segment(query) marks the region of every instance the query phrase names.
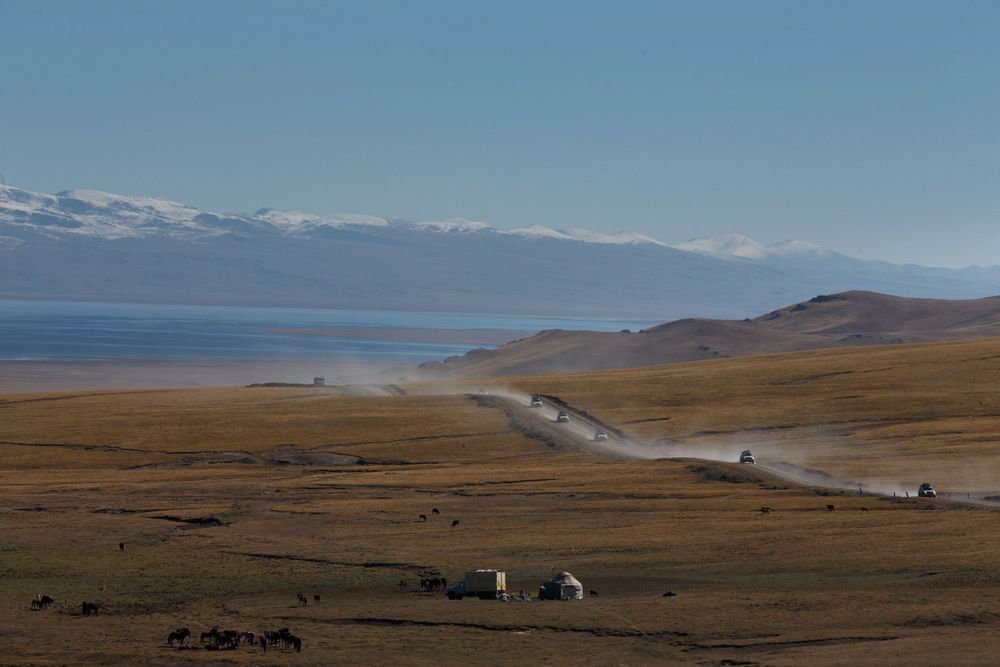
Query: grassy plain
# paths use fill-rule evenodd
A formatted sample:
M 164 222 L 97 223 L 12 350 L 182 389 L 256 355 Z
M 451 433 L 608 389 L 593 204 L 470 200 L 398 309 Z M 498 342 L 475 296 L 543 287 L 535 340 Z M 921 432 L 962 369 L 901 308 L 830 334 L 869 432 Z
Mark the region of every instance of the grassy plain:
M 349 398 L 314 389 L 201 389 L 0 396 L 0 620 L 5 646 L 0 663 L 44 665 L 347 664 L 353 665 L 480 664 L 620 665 L 695 664 L 992 664 L 1000 618 L 1000 531 L 997 510 L 947 501 L 873 497 L 786 484 L 750 467 L 690 460 L 612 461 L 583 453 L 557 451 L 516 431 L 503 413 L 439 385 L 407 386 L 407 396 Z M 1000 339 L 953 344 L 838 350 L 714 361 L 592 374 L 508 379 L 511 388 L 553 395 L 623 431 L 689 454 L 745 444 L 762 460 L 781 459 L 864 482 L 913 486 L 928 478 L 943 492 L 1000 494 L 997 432 L 1000 425 Z M 476 566 L 505 568 L 511 589 L 533 592 L 552 571 L 569 570 L 600 596 L 573 603 L 452 601 L 416 590 L 419 575 L 445 576 L 452 581 Z M 287 627 L 304 639 L 303 653 L 167 648 L 169 630 L 186 625 L 197 635 L 213 626 L 257 631 Z M 39 592 L 57 598 L 52 610 L 29 611 L 29 601 Z M 102 602 L 101 616 L 81 617 L 83 600 Z M 177 522 L 212 517 L 222 525 Z M 297 606 L 297 591 L 309 595 L 309 607 Z

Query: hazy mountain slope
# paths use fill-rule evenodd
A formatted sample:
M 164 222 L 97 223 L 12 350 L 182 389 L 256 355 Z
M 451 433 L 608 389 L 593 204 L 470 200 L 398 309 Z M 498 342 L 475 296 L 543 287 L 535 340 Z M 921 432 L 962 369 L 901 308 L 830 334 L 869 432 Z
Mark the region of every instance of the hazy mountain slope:
M 876 333 L 906 337 L 910 342 L 922 338 L 936 340 L 1000 335 L 1000 296 L 973 300 L 949 300 L 904 298 L 869 292 L 853 291 L 847 293 L 816 297 L 809 301 L 777 310 L 753 320 L 773 330 L 829 336 Z
M 632 367 L 723 357 L 784 352 L 825 347 L 939 341 L 1000 336 L 1000 297 L 958 301 L 906 298 L 858 291 L 816 297 L 751 320 L 734 321 L 684 318 L 635 333 L 608 333 L 553 330 L 491 350 L 479 350 L 438 363 L 422 365 L 425 371 L 445 375 L 496 375 L 541 374 Z
M 603 234 L 578 229 L 556 230 L 535 226 L 509 231 L 458 218 L 441 222 L 409 222 L 368 215 L 334 214 L 323 216 L 264 208 L 252 214 L 217 213 L 163 200 L 75 189 L 52 196 L 0 185 L 0 298 L 18 298 L 489 312 L 612 318 L 647 322 L 686 317 L 744 318 L 821 293 L 863 289 L 926 297 L 965 298 L 1000 293 L 1000 268 L 953 270 L 864 262 L 797 241 L 763 246 L 741 236 L 698 240 L 681 249 L 635 233 Z

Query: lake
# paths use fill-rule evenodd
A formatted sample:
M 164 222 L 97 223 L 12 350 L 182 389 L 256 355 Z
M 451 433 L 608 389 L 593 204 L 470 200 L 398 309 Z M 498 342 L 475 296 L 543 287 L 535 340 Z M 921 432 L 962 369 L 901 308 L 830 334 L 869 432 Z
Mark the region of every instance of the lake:
M 0 361 L 75 361 L 129 359 L 170 360 L 309 360 L 419 363 L 461 354 L 478 347 L 494 347 L 503 342 L 549 328 L 608 331 L 643 328 L 651 323 L 624 322 L 508 315 L 316 309 L 0 300 Z

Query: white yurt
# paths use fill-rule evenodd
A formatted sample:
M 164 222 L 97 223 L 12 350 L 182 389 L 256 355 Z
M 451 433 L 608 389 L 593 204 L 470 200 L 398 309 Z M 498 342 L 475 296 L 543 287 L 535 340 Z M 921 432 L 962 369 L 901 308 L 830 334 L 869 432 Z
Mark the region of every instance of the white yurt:
M 570 572 L 560 572 L 542 585 L 539 590 L 538 598 L 541 600 L 576 600 L 583 599 L 583 586 Z

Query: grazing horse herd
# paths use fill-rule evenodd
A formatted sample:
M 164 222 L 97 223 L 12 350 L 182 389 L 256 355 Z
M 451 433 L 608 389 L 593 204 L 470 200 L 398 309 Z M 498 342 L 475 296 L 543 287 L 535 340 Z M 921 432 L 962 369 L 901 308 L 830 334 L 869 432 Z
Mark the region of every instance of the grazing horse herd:
M 266 652 L 269 647 L 273 648 L 282 647 L 297 652 L 301 652 L 302 646 L 302 639 L 290 633 L 289 629 L 285 628 L 275 631 L 265 631 L 259 635 L 252 631 L 221 630 L 216 626 L 209 631 L 200 633 L 199 643 L 204 644 L 207 650 L 235 650 L 242 645 L 251 646 L 259 645 L 261 651 Z M 170 632 L 167 638 L 167 645 L 172 647 L 175 640 L 178 644 L 178 648 L 184 647 L 186 640 L 193 635 L 188 627 L 183 627 Z
M 266 651 L 270 648 L 282 647 L 297 652 L 302 651 L 302 640 L 290 632 L 288 628 L 282 628 L 276 631 L 266 631 L 259 635 L 251 631 L 220 630 L 217 625 L 209 631 L 200 633 L 200 643 L 207 644 L 205 648 L 209 650 L 233 650 L 242 645 L 259 645 L 262 651 Z M 167 645 L 172 647 L 176 641 L 178 648 L 186 648 L 185 642 L 194 635 L 187 626 L 171 631 L 167 637 Z M 31 602 L 31 610 L 41 610 L 50 608 L 56 601 L 51 596 L 39 594 Z M 102 604 L 94 602 L 83 602 L 81 606 L 81 615 L 86 616 L 98 615 Z M 304 594 L 298 593 L 300 602 L 306 605 Z M 314 602 L 319 603 L 320 595 L 313 595 Z
M 31 602 L 31 609 L 36 610 L 46 609 L 54 603 L 54 599 L 47 595 L 38 594 Z
M 447 579 L 442 577 L 435 577 L 431 578 L 420 578 L 420 590 L 424 592 L 432 592 L 440 590 L 445 590 L 447 587 Z
M 30 610 L 42 610 L 50 608 L 55 602 L 54 598 L 48 595 L 39 594 L 31 601 Z M 83 602 L 81 606 L 81 615 L 88 616 L 97 615 L 101 608 L 101 604 L 94 602 Z

